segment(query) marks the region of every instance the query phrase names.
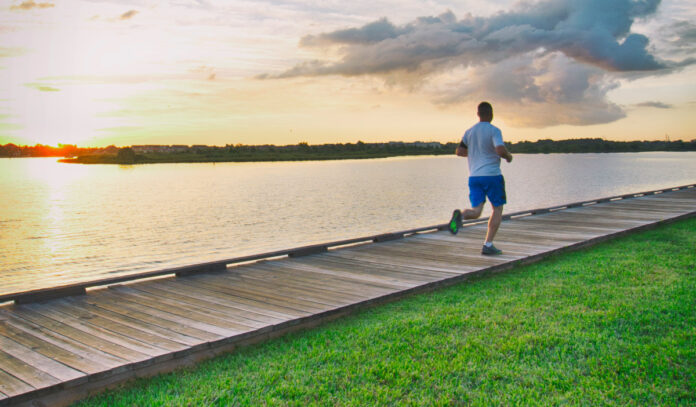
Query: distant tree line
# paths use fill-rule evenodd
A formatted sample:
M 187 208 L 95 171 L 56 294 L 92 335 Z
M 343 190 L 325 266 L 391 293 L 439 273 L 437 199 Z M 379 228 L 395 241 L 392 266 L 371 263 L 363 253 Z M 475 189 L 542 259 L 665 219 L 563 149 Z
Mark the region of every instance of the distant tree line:
M 64 161 L 83 163 L 121 163 L 126 164 L 152 162 L 252 161 L 311 160 L 354 158 L 374 158 L 407 155 L 436 155 L 453 154 L 458 143 L 416 142 L 358 143 L 344 143 L 313 145 L 303 142 L 293 145 L 278 146 L 274 145 L 247 145 L 241 144 L 221 146 L 136 146 L 120 148 L 113 146 L 102 148 L 81 148 L 74 145 L 61 145 L 54 147 L 38 144 L 34 146 L 18 146 L 14 144 L 0 145 L 0 157 L 75 157 Z M 696 139 L 689 141 L 612 141 L 599 138 L 586 138 L 582 139 L 524 141 L 506 144 L 512 153 L 581 153 L 631 152 L 660 151 L 696 151 Z
M 662 141 L 612 141 L 599 138 L 585 138 L 581 139 L 555 140 L 545 139 L 532 142 L 528 141 L 522 141 L 517 143 L 513 143 L 508 146 L 512 153 L 593 153 L 626 152 L 667 151 L 696 151 L 696 139 L 687 142 L 680 140 L 670 141 L 666 140 Z

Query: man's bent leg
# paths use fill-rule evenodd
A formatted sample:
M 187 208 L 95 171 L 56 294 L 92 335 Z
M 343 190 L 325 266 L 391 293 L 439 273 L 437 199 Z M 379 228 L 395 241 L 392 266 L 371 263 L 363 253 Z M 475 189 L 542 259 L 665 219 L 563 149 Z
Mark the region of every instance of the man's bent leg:
M 481 214 L 483 209 L 484 203 L 482 203 L 477 206 L 470 209 L 465 209 L 462 213 L 462 218 L 465 219 L 475 219 L 479 218 Z
M 486 243 L 492 242 L 497 232 L 502 220 L 503 205 L 493 207 L 493 211 L 489 219 L 487 232 L 486 239 Z

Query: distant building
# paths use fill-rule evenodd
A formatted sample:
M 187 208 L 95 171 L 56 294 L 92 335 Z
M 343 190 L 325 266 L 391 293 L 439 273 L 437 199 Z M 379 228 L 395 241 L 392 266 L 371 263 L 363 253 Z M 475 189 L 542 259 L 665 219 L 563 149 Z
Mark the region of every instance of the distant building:
M 152 145 L 134 145 L 130 147 L 132 148 L 134 152 L 139 153 L 144 153 L 159 152 L 159 150 L 164 146 Z
M 185 152 L 189 150 L 189 147 L 186 145 L 172 145 L 168 147 L 168 151 L 171 152 L 176 153 L 181 152 Z
M 423 142 L 417 141 L 413 143 L 409 143 L 409 145 L 410 145 L 421 148 L 438 148 L 442 147 L 442 144 L 438 142 Z
M 137 153 L 177 153 L 190 151 L 188 145 L 133 145 L 131 148 Z M 207 148 L 207 146 L 193 146 L 193 148 Z

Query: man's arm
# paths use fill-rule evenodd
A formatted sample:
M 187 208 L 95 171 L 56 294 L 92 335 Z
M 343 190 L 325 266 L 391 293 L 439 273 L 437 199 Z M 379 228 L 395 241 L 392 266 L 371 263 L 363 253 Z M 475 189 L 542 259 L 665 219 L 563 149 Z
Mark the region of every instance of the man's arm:
M 455 152 L 457 156 L 463 157 L 467 157 L 468 155 L 468 149 L 466 144 L 463 143 L 465 142 L 461 142 L 459 146 L 457 147 L 456 152 Z
M 505 146 L 501 145 L 502 146 L 496 146 L 495 149 L 496 152 L 500 157 L 505 159 L 508 163 L 512 161 L 513 158 L 511 153 L 509 153 Z

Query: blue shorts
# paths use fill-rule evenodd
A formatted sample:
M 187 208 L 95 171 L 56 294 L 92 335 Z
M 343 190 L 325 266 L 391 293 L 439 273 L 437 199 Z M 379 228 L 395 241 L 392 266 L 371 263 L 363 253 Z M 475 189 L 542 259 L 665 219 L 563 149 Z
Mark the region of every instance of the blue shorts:
M 496 176 L 478 176 L 470 177 L 468 182 L 470 194 L 469 195 L 472 207 L 476 207 L 486 202 L 486 196 L 494 207 L 497 207 L 506 204 L 505 182 L 502 175 Z

